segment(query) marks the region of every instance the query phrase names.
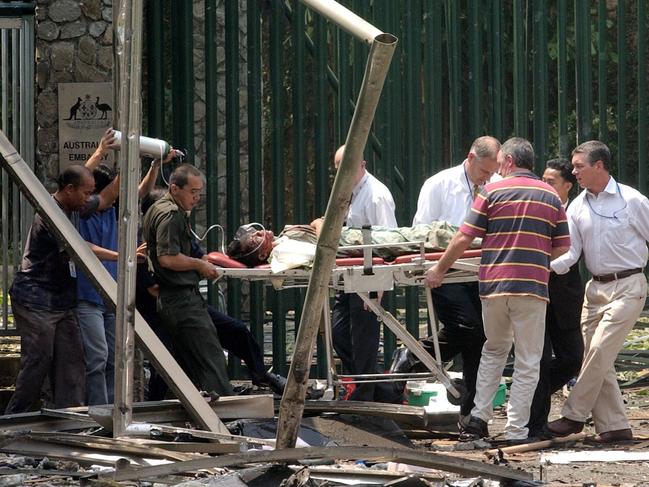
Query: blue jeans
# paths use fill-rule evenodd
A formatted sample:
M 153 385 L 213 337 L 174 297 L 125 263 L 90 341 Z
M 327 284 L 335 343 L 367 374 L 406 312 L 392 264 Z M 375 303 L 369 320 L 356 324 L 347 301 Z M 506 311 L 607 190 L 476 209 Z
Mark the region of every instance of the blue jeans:
M 86 365 L 86 396 L 88 405 L 106 404 L 114 402 L 114 366 L 115 344 L 115 316 L 113 312 L 107 311 L 104 305 L 99 305 L 88 301 L 80 300 L 77 309 L 77 313 L 84 349 L 84 354 Z

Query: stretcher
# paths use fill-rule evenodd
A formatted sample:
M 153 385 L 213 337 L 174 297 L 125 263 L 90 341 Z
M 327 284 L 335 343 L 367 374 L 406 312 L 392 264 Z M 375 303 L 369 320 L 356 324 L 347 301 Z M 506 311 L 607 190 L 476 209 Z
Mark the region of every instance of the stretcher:
M 371 255 L 372 249 L 386 244 L 363 245 L 344 248 L 349 249 L 357 248 L 363 251 L 363 257 L 352 257 L 338 258 L 332 272 L 330 286 L 333 290 L 357 294 L 377 316 L 426 367 L 431 374 L 385 374 L 337 375 L 333 363 L 333 354 L 329 300 L 325 300 L 323 314 L 325 347 L 327 355 L 327 389 L 325 394 L 330 400 L 334 395 L 334 386 L 340 385 L 342 379 L 354 382 L 380 382 L 388 380 L 403 380 L 433 376 L 447 388 L 449 399 L 458 404 L 461 398 L 461 392 L 443 368 L 437 337 L 438 326 L 433 307 L 430 293 L 426 292 L 427 306 L 433 329 L 435 357 L 431 356 L 395 317 L 381 306 L 377 299 L 370 297 L 379 292 L 390 291 L 399 286 L 424 286 L 425 273 L 442 256 L 444 252 L 424 252 L 423 242 L 409 242 L 407 245 L 420 244 L 420 252 L 396 257 L 394 261 L 388 262 Z M 266 282 L 278 290 L 296 287 L 307 287 L 311 270 L 303 268 L 293 269 L 275 273 L 266 265 L 250 268 L 240 266 L 227 268 L 228 261 L 218 251 L 208 254 L 208 259 L 218 267 L 220 278 L 231 278 Z M 465 252 L 445 275 L 444 283 L 476 282 L 481 250 L 473 249 Z

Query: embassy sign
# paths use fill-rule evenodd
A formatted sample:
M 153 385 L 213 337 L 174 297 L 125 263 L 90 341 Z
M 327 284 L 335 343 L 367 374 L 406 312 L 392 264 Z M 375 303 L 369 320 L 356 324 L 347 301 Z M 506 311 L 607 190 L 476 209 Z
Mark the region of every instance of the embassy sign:
M 113 125 L 113 118 L 112 83 L 58 83 L 59 150 L 60 172 L 72 164 L 84 164 L 96 149 L 104 132 Z M 113 150 L 104 156 L 104 162 L 112 166 L 114 162 Z

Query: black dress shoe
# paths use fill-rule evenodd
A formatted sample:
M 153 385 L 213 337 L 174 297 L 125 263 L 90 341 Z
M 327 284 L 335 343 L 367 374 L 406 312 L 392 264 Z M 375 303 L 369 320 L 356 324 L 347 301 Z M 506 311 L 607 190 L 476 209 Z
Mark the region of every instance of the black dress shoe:
M 268 388 L 272 390 L 275 394 L 282 395 L 287 382 L 286 378 L 280 375 L 269 372 L 265 372 L 263 376 L 253 376 L 252 381 L 255 386 L 262 388 Z
M 388 373 L 408 373 L 412 372 L 413 367 L 419 360 L 414 356 L 410 350 L 404 347 L 396 349 L 393 353 L 392 362 Z
M 282 395 L 286 386 L 287 382 L 286 378 L 280 375 L 269 372 L 266 373 L 265 381 L 270 388 L 275 394 Z
M 588 443 L 597 444 L 626 443 L 633 441 L 633 434 L 631 429 L 621 429 L 600 433 L 594 437 L 583 440 Z
M 546 424 L 546 431 L 550 433 L 553 437 L 562 437 L 567 436 L 571 434 L 579 433 L 583 430 L 584 426 L 584 422 L 580 422 L 563 417 L 559 419 Z
M 488 426 L 487 422 L 479 418 L 472 416 L 469 421 L 467 425 L 461 430 L 459 437 L 459 441 L 473 441 L 489 437 Z

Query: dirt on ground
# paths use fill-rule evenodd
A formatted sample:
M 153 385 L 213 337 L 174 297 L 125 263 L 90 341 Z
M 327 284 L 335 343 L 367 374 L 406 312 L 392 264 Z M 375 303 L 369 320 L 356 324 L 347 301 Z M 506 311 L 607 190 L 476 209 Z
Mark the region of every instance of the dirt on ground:
M 490 445 L 483 443 L 462 445 L 463 451 L 448 451 L 458 449 L 458 442 L 452 439 L 426 440 L 415 441 L 418 447 L 446 453 L 453 456 L 504 465 L 514 468 L 519 468 L 533 474 L 536 481 L 543 481 L 542 485 L 563 486 L 608 486 L 645 487 L 649 486 L 649 400 L 645 394 L 646 388 L 623 390 L 628 414 L 635 437 L 633 444 L 604 446 L 590 444 L 584 441 L 575 442 L 549 449 L 504 455 L 502 459 L 488 459 L 484 452 L 497 446 L 506 421 L 506 416 L 504 407 L 497 410 L 488 428 L 495 441 Z M 549 459 L 557 454 L 565 454 L 571 452 L 583 452 L 586 459 L 593 459 L 597 456 L 602 456 L 606 461 L 583 461 L 565 464 L 548 463 Z M 647 459 L 640 461 L 613 461 L 614 452 L 620 451 L 644 453 Z M 565 398 L 561 392 L 554 395 L 550 420 L 558 418 Z M 594 428 L 590 424 L 584 431 L 589 434 L 595 434 Z

